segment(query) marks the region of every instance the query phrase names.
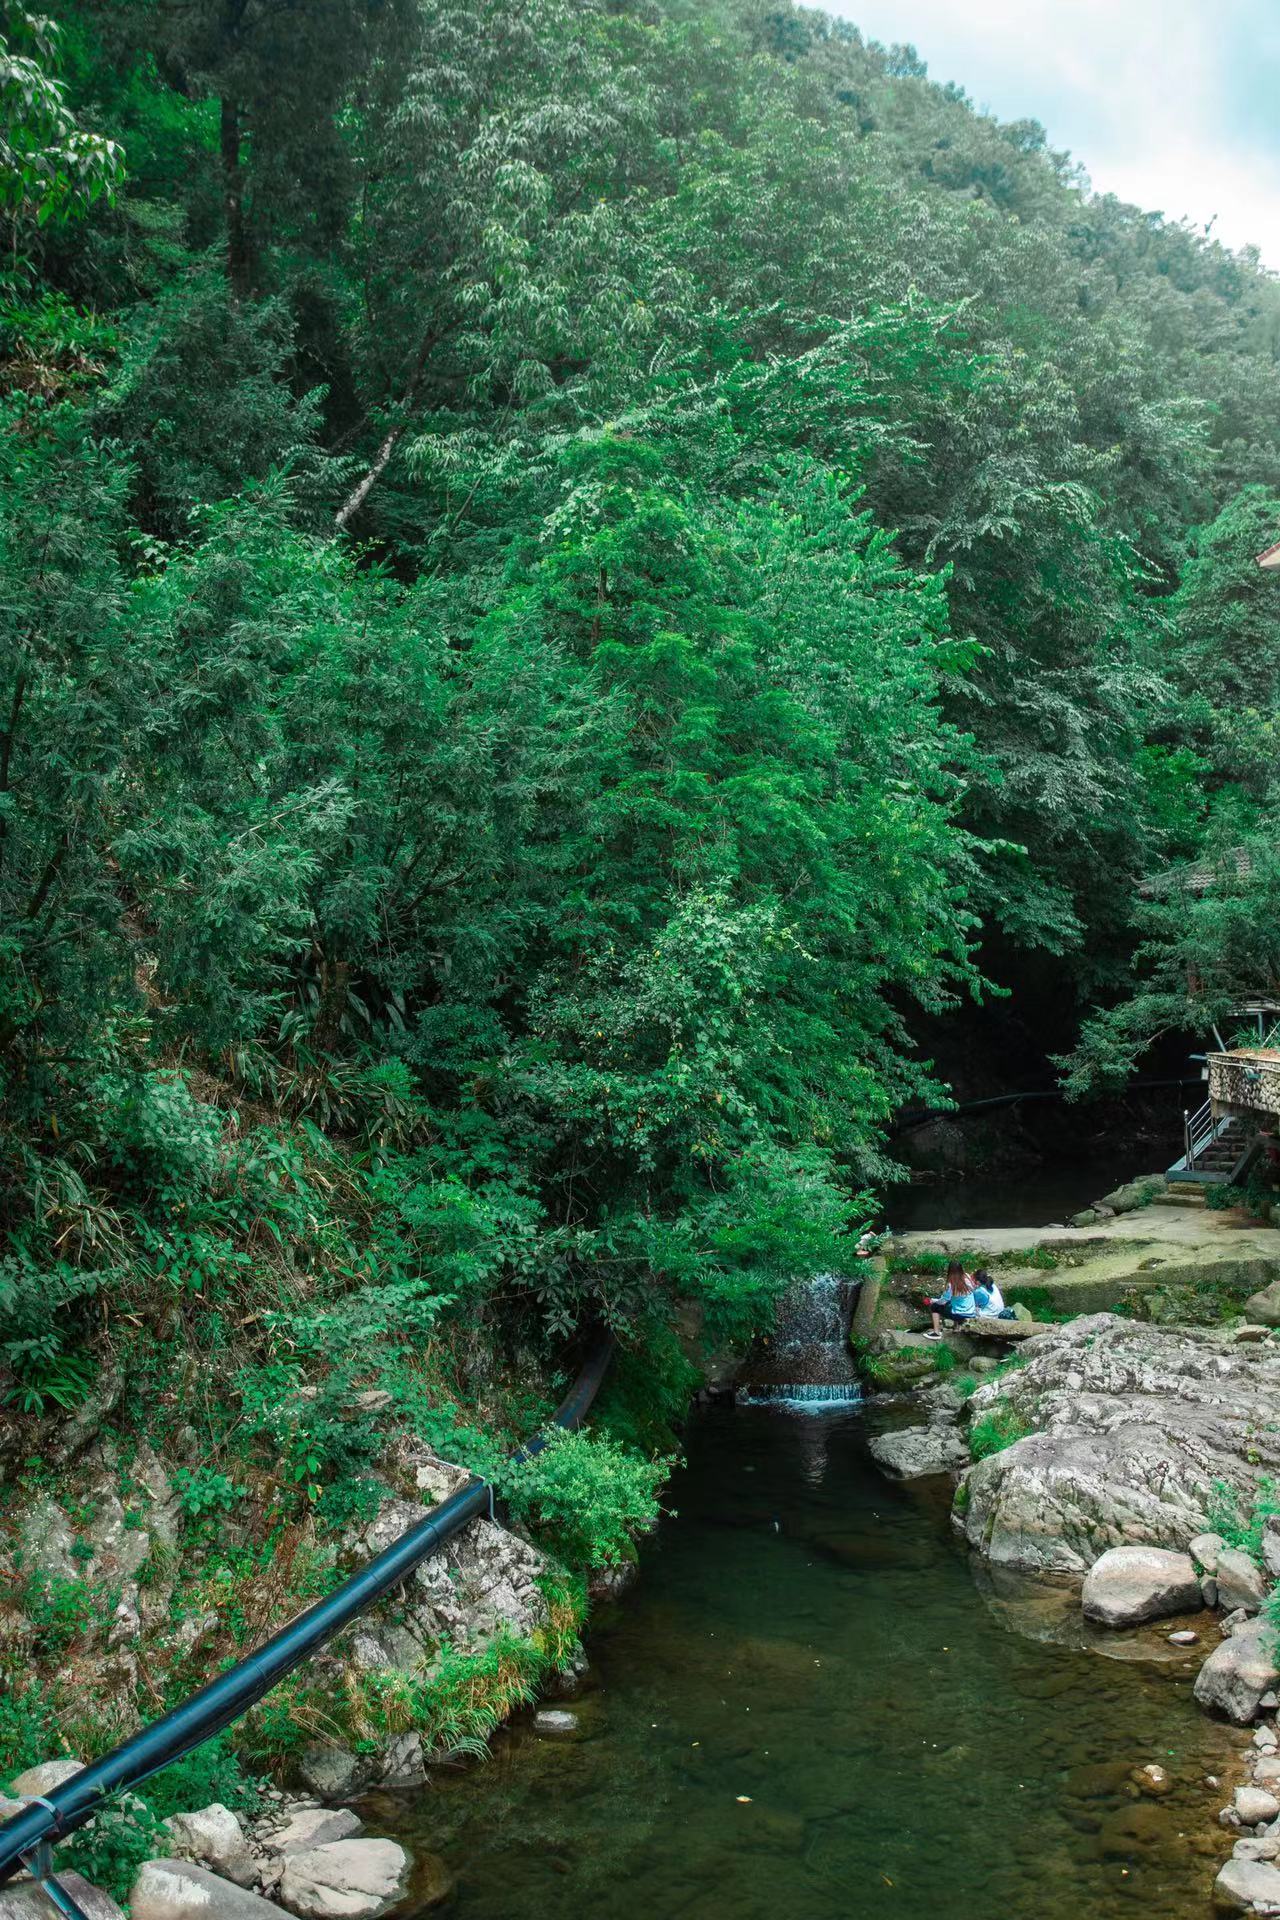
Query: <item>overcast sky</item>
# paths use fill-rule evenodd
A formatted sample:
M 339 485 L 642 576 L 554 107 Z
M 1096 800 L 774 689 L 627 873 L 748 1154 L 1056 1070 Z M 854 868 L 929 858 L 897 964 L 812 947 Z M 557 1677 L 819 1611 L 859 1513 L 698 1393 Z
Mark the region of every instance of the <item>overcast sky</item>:
M 830 10 L 854 22 L 868 39 L 913 43 L 937 82 L 957 81 L 977 105 L 1007 120 L 1032 117 L 1046 126 L 1053 147 L 1068 150 L 1087 170 L 1095 189 L 1202 227 L 1214 219 L 1213 233 L 1231 247 L 1255 244 L 1269 266 L 1280 271 L 1280 0 L 825 0 Z

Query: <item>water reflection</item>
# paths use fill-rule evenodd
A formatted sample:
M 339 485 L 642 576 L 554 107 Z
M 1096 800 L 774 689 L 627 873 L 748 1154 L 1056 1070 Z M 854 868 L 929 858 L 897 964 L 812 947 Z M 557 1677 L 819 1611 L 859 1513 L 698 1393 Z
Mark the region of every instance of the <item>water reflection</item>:
M 446 1857 L 460 1877 L 452 1911 L 468 1920 L 545 1920 L 607 1908 L 611 1920 L 732 1914 L 746 1920 L 843 1920 L 868 1908 L 912 1920 L 1041 1920 L 1058 1914 L 1111 1920 L 1141 1904 L 1145 1920 L 1184 1920 L 1203 1911 L 1222 1839 L 1213 1821 L 1222 1796 L 1202 1783 L 1230 1766 L 1231 1738 L 1193 1709 L 1186 1663 L 1161 1667 L 1102 1660 L 1071 1640 L 1062 1602 L 1041 1609 L 984 1570 L 977 1586 L 935 1490 L 888 1485 L 865 1460 L 861 1416 L 792 1417 L 765 1410 L 704 1415 L 688 1436 L 689 1464 L 672 1496 L 678 1513 L 646 1555 L 644 1582 L 592 1635 L 595 1684 L 577 1703 L 579 1739 L 540 1739 L 526 1723 L 503 1736 L 489 1765 L 401 1803 L 389 1828 Z M 1158 1804 L 1141 1798 L 1130 1772 L 1154 1759 L 1171 1772 L 1174 1791 Z

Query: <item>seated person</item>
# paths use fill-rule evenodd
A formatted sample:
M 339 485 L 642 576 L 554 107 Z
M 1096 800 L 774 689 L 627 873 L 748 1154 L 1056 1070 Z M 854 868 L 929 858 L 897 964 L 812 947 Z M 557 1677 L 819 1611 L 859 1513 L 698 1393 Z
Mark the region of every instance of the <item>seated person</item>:
M 979 1269 L 973 1277 L 974 1296 L 977 1312 L 981 1315 L 999 1316 L 1005 1310 L 1005 1304 L 999 1285 L 987 1269 Z
M 931 1315 L 933 1328 L 924 1335 L 926 1339 L 941 1340 L 941 1324 L 944 1316 L 950 1324 L 962 1323 L 974 1317 L 977 1311 L 971 1278 L 965 1272 L 961 1262 L 953 1261 L 948 1265 L 944 1288 L 939 1296 L 927 1299 L 925 1303 Z

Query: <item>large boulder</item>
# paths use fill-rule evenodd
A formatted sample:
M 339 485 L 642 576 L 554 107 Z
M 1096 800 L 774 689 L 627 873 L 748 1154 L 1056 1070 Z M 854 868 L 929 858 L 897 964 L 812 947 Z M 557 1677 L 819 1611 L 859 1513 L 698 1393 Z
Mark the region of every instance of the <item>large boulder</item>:
M 1198 1575 L 1190 1555 L 1167 1549 L 1141 1546 L 1112 1548 L 1096 1561 L 1084 1580 L 1082 1606 L 1086 1617 L 1103 1625 L 1120 1628 L 1201 1608 L 1202 1600 Z
M 901 1429 L 876 1436 L 869 1442 L 869 1449 L 877 1464 L 887 1473 L 900 1478 L 911 1478 L 942 1474 L 965 1464 L 970 1456 L 964 1438 L 953 1428 L 942 1425 Z
M 22 1881 L 0 1889 L 0 1920 L 61 1920 L 60 1910 L 42 1887 L 31 1881 Z M 124 1920 L 122 1910 L 110 1896 L 92 1885 L 77 1872 L 58 1866 L 58 1881 L 72 1897 L 87 1920 Z
M 171 1816 L 163 1824 L 175 1856 L 200 1862 L 242 1887 L 252 1886 L 259 1876 L 246 1837 L 235 1813 L 221 1803 L 212 1803 L 204 1808 Z
M 1220 1607 L 1228 1611 L 1243 1607 L 1252 1612 L 1257 1612 L 1266 1598 L 1268 1587 L 1265 1577 L 1248 1555 L 1238 1548 L 1223 1547 L 1218 1554 L 1218 1562 L 1214 1572 L 1217 1583 Z
M 1205 1530 L 1220 1482 L 1230 1488 L 1243 1510 L 1254 1504 L 1262 1479 L 1280 1477 L 1280 1435 L 1273 1412 L 1280 1399 L 1280 1351 L 1270 1346 L 1239 1346 L 1222 1330 L 1156 1326 L 1098 1313 L 1041 1333 L 1021 1348 L 1026 1363 L 1019 1371 L 977 1389 L 969 1403 L 975 1420 L 997 1403 L 1028 1436 L 974 1464 L 967 1472 L 963 1527 L 971 1545 L 998 1563 L 1034 1573 L 1084 1574 L 1112 1546 L 1149 1545 L 1184 1551 L 1189 1540 Z
M 279 1920 L 279 1910 L 271 1903 L 202 1866 L 183 1860 L 163 1858 L 144 1862 L 135 1878 L 129 1901 L 132 1920 Z
M 1274 1631 L 1261 1621 L 1249 1621 L 1211 1652 L 1195 1682 L 1194 1693 L 1200 1704 L 1242 1725 L 1251 1723 L 1258 1714 L 1263 1696 L 1280 1681 Z
M 1224 1864 L 1214 1884 L 1214 1905 L 1221 1912 L 1241 1912 L 1265 1915 L 1280 1915 L 1280 1870 L 1269 1863 L 1233 1857 Z
M 1280 1280 L 1276 1280 L 1246 1300 L 1243 1311 L 1247 1321 L 1254 1325 L 1276 1328 L 1280 1326 Z
M 383 1839 L 354 1838 L 325 1844 L 287 1857 L 278 1892 L 282 1904 L 304 1920 L 371 1920 L 397 1901 L 404 1892 L 409 1872 L 409 1855 L 395 1842 Z

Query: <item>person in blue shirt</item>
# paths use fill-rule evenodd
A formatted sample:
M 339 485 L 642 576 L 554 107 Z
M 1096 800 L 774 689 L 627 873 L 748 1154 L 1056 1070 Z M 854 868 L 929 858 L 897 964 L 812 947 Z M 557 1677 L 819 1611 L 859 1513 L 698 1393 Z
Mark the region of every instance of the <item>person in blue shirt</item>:
M 961 1323 L 974 1317 L 977 1311 L 972 1280 L 958 1260 L 948 1264 L 945 1284 L 941 1295 L 929 1298 L 925 1303 L 931 1315 L 932 1327 L 925 1335 L 925 1339 L 940 1340 L 942 1336 L 942 1322 L 944 1318 L 951 1324 Z
M 1005 1304 L 999 1285 L 987 1269 L 978 1269 L 973 1278 L 974 1297 L 977 1311 L 980 1315 L 998 1316 L 1004 1312 Z

